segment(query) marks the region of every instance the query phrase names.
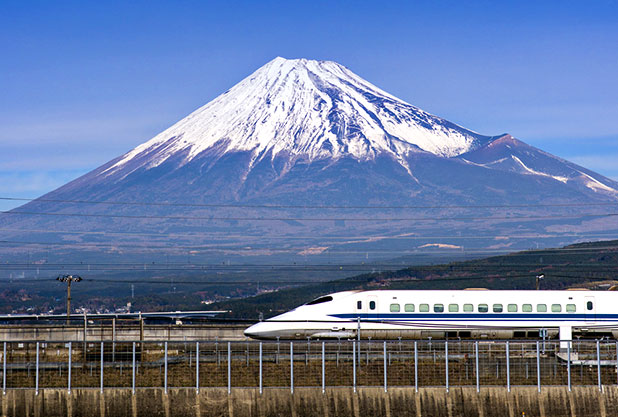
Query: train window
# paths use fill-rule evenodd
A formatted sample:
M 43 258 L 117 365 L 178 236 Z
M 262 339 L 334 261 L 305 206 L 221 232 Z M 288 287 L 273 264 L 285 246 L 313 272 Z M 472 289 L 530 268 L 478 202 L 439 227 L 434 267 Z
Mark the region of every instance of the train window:
M 547 312 L 547 305 L 545 304 L 537 304 L 537 312 Z
M 478 312 L 481 313 L 487 313 L 488 311 L 488 305 L 486 304 L 479 304 L 478 307 Z
M 464 312 L 473 312 L 473 304 L 464 304 L 463 309 Z
M 369 306 L 371 310 L 375 310 L 376 308 L 376 302 L 374 301 L 370 301 L 369 304 Z
M 588 301 L 587 303 L 587 307 L 586 307 L 588 311 L 591 311 L 593 309 L 593 305 L 592 301 Z
M 560 304 L 552 304 L 551 307 L 551 311 L 554 312 L 561 312 L 562 310 L 562 308 Z
M 532 305 L 530 304 L 523 304 L 522 307 L 522 312 L 532 312 Z
M 413 312 L 415 311 L 415 307 L 414 304 L 405 304 L 404 308 L 405 310 L 405 312 Z
M 449 304 L 448 310 L 450 311 L 448 312 L 458 312 L 459 310 L 459 305 L 457 304 Z
M 333 297 L 331 296 L 323 296 L 306 303 L 306 305 L 313 305 L 331 301 L 333 300 Z
M 422 312 L 429 312 L 429 304 L 420 304 L 419 307 L 419 311 Z
M 442 304 L 434 304 L 434 312 L 439 313 L 445 312 L 444 311 L 444 305 Z
M 576 312 L 576 305 L 574 304 L 567 304 L 566 307 L 566 312 L 568 313 L 572 313 Z
M 507 309 L 508 312 L 516 312 L 518 311 L 517 304 L 508 304 Z
M 360 310 L 362 309 L 362 301 L 357 301 L 357 309 Z
M 503 312 L 503 305 L 501 304 L 493 304 L 493 312 L 495 313 L 499 313 Z
M 393 312 L 400 312 L 400 305 L 396 303 L 392 303 L 394 304 L 390 304 L 390 311 Z

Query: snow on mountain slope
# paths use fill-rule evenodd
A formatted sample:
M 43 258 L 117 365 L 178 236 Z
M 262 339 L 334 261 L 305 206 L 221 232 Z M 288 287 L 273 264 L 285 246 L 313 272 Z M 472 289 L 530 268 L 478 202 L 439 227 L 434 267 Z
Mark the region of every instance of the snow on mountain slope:
M 150 140 L 129 152 L 107 169 L 106 175 L 130 166 L 125 175 L 136 169 L 134 161 L 144 159 L 148 168 L 156 167 L 174 155 L 183 154 L 184 164 L 197 157 L 204 151 L 215 148 L 222 154 L 235 151 L 250 151 L 252 156 L 249 169 L 261 159 L 284 153 L 294 159 L 311 160 L 351 156 L 359 160 L 371 160 L 381 153 L 390 155 L 408 170 L 406 155 L 415 152 L 427 152 L 444 157 L 452 157 L 474 149 L 488 142 L 491 138 L 477 134 L 438 117 L 432 115 L 381 90 L 335 62 L 300 59 L 291 60 L 276 58 L 262 67 L 229 90 Z
M 618 197 L 618 183 L 610 179 L 563 159 L 526 144 L 509 135 L 505 135 L 465 154 L 459 155 L 457 158 L 469 163 L 495 170 L 508 171 L 526 175 L 549 178 L 561 183 L 569 185 L 579 189 L 584 188 L 614 198 Z
M 582 239 L 616 236 L 618 220 L 610 207 L 618 201 L 618 183 L 507 135 L 482 136 L 414 107 L 379 89 L 335 62 L 275 59 L 220 96 L 140 146 L 1 218 L 0 227 L 16 231 L 5 241 L 86 242 L 89 246 L 74 255 L 61 245 L 50 256 L 48 248 L 41 249 L 38 259 L 80 259 L 145 263 L 151 246 L 168 249 L 179 261 L 189 262 L 187 253 L 195 253 L 200 262 L 218 264 L 230 257 L 245 262 L 306 262 L 307 256 L 329 262 L 365 261 L 374 250 L 376 260 L 408 254 L 427 245 L 470 248 L 561 246 Z M 152 264 L 159 264 L 166 249 L 152 249 Z M 24 251 L 12 253 L 21 263 Z

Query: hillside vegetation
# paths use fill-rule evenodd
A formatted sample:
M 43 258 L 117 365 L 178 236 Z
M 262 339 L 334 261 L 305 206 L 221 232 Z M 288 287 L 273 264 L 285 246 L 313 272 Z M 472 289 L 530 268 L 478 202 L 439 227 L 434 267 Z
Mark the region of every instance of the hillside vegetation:
M 540 285 L 542 289 L 563 289 L 571 287 L 588 287 L 602 289 L 607 289 L 618 276 L 618 240 L 576 244 L 556 249 L 533 250 L 475 260 L 438 265 L 409 267 L 395 271 L 363 274 L 349 278 L 302 286 L 243 299 L 214 303 L 210 308 L 231 310 L 226 317 L 235 318 L 256 319 L 261 313 L 266 318 L 291 309 L 307 302 L 320 295 L 338 291 L 357 289 L 459 289 L 479 287 L 493 289 L 535 289 L 537 275 L 544 275 Z

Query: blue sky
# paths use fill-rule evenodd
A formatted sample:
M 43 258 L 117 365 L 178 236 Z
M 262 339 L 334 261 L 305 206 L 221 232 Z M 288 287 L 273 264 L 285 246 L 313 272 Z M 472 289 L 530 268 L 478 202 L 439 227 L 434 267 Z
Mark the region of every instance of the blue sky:
M 484 134 L 509 133 L 530 144 L 618 180 L 618 3 L 614 1 L 577 2 L 413 1 L 400 2 L 326 1 L 246 1 L 93 2 L 4 0 L 0 2 L 0 41 L 2 61 L 0 68 L 0 197 L 37 197 L 133 148 L 220 94 L 275 56 L 335 60 L 385 90 L 430 112 Z M 0 201 L 0 209 L 12 208 L 18 204 Z

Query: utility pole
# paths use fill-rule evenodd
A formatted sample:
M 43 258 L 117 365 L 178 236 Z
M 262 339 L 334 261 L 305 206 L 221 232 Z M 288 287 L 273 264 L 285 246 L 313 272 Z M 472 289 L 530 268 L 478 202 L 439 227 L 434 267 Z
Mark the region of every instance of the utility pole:
M 540 280 L 543 280 L 545 277 L 544 273 L 536 276 L 536 290 L 538 291 L 540 288 Z
M 79 282 L 83 279 L 79 276 L 77 275 L 62 275 L 57 277 L 57 280 L 61 282 L 66 282 L 67 284 L 67 324 L 69 324 L 70 320 L 70 314 L 71 292 L 71 283 L 74 282 Z

